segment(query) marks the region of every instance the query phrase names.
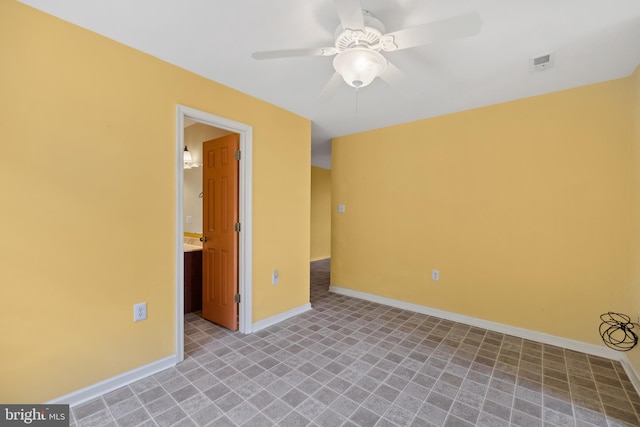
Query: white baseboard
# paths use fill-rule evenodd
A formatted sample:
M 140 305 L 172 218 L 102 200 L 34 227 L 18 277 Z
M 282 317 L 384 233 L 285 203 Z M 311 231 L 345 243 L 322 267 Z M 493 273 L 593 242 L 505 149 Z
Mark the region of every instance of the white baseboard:
M 45 404 L 68 404 L 73 407 L 125 386 L 154 374 L 172 367 L 176 365 L 176 355 L 167 357 L 116 376 L 52 400 Z
M 633 385 L 636 391 L 640 394 L 640 377 L 635 369 L 634 369 L 626 355 L 627 354 L 622 354 L 622 358 L 620 361 L 629 379 Z
M 336 293 L 419 313 L 453 321 L 535 341 L 614 360 L 621 361 L 626 360 L 625 370 L 629 369 L 633 370 L 625 355 L 612 349 L 606 347 L 573 340 L 526 329 L 459 314 L 425 306 L 340 287 L 331 285 L 329 291 Z M 637 379 L 638 375 L 634 374 L 639 385 L 640 383 Z M 628 375 L 633 382 L 632 375 Z
M 256 332 L 265 328 L 276 324 L 280 322 L 307 311 L 311 309 L 311 304 L 307 303 L 298 307 L 268 318 L 264 319 L 253 324 L 252 332 Z

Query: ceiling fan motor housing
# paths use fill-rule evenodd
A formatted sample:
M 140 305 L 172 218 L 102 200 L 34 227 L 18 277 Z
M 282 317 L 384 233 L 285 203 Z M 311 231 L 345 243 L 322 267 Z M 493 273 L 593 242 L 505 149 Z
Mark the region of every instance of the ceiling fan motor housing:
M 335 46 L 339 53 L 356 46 L 363 46 L 369 48 L 369 47 L 379 45 L 381 38 L 385 32 L 385 27 L 379 20 L 373 17 L 369 11 L 363 9 L 363 16 L 365 25 L 364 30 L 360 29 L 344 29 L 340 24 L 336 30 L 336 36 Z

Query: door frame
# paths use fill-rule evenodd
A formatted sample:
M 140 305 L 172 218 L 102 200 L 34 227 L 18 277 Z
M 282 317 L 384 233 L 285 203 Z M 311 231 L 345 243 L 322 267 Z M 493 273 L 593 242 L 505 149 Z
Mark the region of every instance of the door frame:
M 239 220 L 242 225 L 242 230 L 239 237 L 238 260 L 238 287 L 241 298 L 239 305 L 239 333 L 248 334 L 252 332 L 252 150 L 253 144 L 252 133 L 253 127 L 248 125 L 182 105 L 176 105 L 176 161 L 175 188 L 176 206 L 175 263 L 175 333 L 176 363 L 184 360 L 184 254 L 183 250 L 184 236 L 184 168 L 183 156 L 184 150 L 184 119 L 188 118 L 200 123 L 239 134 L 241 155 L 239 167 Z

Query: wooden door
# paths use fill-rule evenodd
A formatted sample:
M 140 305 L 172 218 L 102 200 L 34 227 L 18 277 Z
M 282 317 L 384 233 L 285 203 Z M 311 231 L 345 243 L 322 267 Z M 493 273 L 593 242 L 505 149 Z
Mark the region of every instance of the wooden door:
M 231 134 L 223 137 L 203 142 L 203 233 L 205 240 L 203 244 L 203 274 L 202 317 L 231 330 L 238 330 L 238 304 L 234 298 L 238 293 L 238 233 L 235 228 L 239 220 L 238 210 L 239 170 L 239 162 L 236 158 L 236 153 L 239 149 L 239 135 Z

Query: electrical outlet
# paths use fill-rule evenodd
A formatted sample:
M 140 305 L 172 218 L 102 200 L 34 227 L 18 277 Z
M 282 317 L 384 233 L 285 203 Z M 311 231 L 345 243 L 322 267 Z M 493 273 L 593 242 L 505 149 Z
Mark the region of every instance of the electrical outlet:
M 134 322 L 145 320 L 147 317 L 147 309 L 146 302 L 142 302 L 144 303 L 140 303 L 134 304 Z
M 432 270 L 432 280 L 437 281 L 438 281 L 440 277 L 440 273 L 439 270 Z
M 277 285 L 279 281 L 279 271 L 276 269 L 274 269 L 272 275 L 272 285 Z

